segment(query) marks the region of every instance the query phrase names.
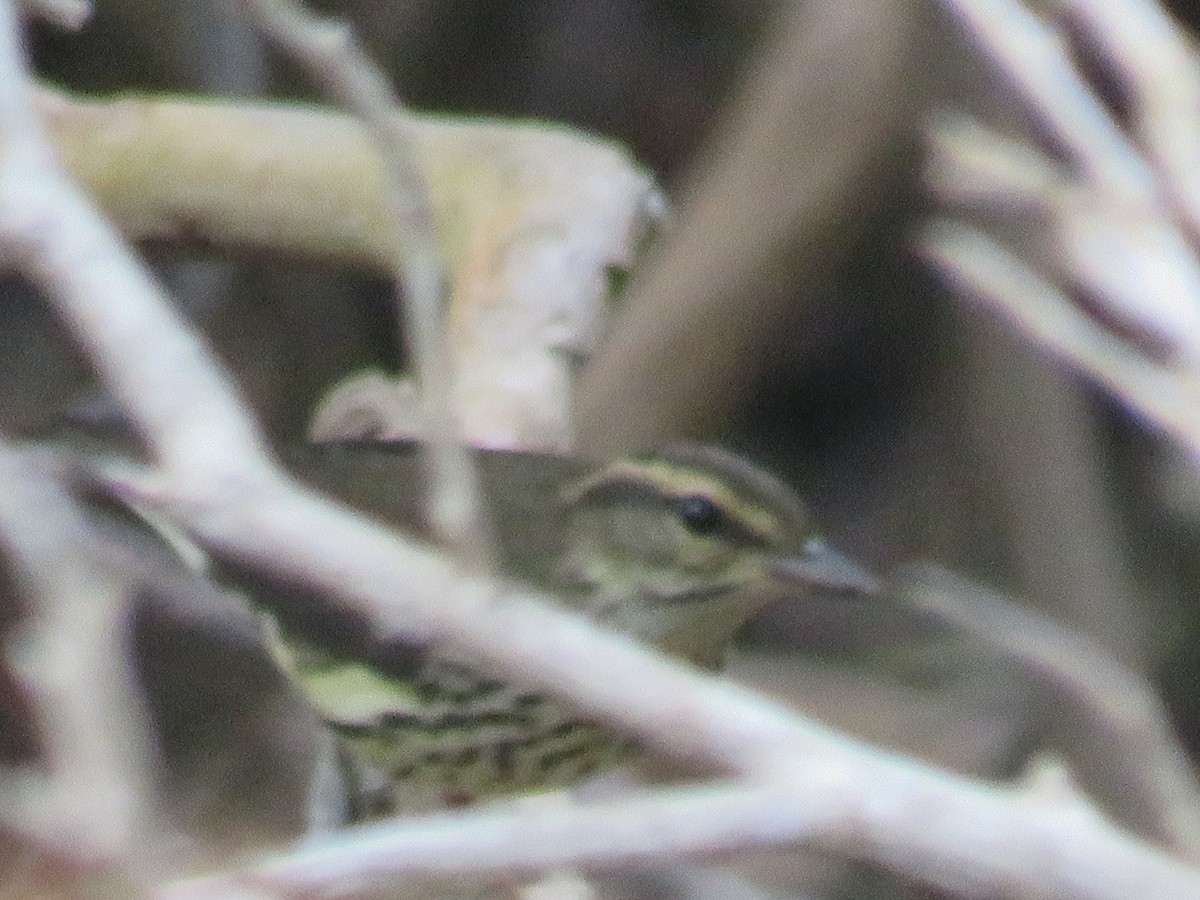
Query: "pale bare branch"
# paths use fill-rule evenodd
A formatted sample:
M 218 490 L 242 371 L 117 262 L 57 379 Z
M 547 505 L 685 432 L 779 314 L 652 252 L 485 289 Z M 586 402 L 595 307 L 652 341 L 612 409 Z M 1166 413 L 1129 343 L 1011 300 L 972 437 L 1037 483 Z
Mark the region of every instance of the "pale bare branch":
M 1155 184 L 1150 169 L 1079 75 L 1060 36 L 1017 0 L 945 0 L 945 5 L 963 22 L 979 45 L 1015 85 L 1075 167 L 1095 186 L 1115 196 L 1146 200 L 1154 196 Z
M 618 143 L 549 122 L 462 118 L 400 111 L 430 183 L 441 250 L 452 272 L 448 316 L 455 365 L 456 409 L 464 438 L 475 446 L 567 451 L 574 441 L 570 417 L 575 373 L 599 342 L 615 304 L 609 275 L 629 270 L 665 209 L 653 179 Z M 275 102 L 215 102 L 209 98 L 153 95 L 77 96 L 43 85 L 35 91 L 35 103 L 62 165 L 131 241 L 208 248 L 238 256 L 263 252 L 390 274 L 397 254 L 396 228 L 388 211 L 387 175 L 379 150 L 362 122 L 333 108 Z M 386 432 L 413 432 L 413 417 L 386 420 L 392 406 L 388 401 L 367 413 Z M 354 406 L 381 399 L 370 387 Z M 353 418 L 336 430 L 363 423 Z
M 425 585 L 396 542 L 336 510 L 281 490 L 272 496 L 260 492 L 246 509 L 212 508 L 189 523 L 209 544 L 333 589 L 340 578 L 342 591 L 359 611 L 373 615 L 381 633 L 424 638 L 489 670 L 570 698 L 586 712 L 636 736 L 649 746 L 762 781 L 779 794 L 756 810 L 774 809 L 775 824 L 801 812 L 829 814 L 817 799 L 828 774 L 858 799 L 836 811 L 847 818 L 843 844 L 827 819 L 752 840 L 733 837 L 721 850 L 756 846 L 765 841 L 810 841 L 842 851 L 876 827 L 871 810 L 887 809 L 896 814 L 884 843 L 854 843 L 860 854 L 943 885 L 957 886 L 965 871 L 1022 884 L 1025 878 L 1045 879 L 1045 894 L 1065 896 L 1061 885 L 1083 879 L 1072 896 L 1111 896 L 1079 872 L 1120 858 L 1142 877 L 1186 879 L 1183 868 L 1142 857 L 1147 850 L 1105 824 L 1083 829 L 1080 816 L 1062 817 L 1035 804 L 1014 803 L 1009 792 L 959 780 L 934 768 L 889 757 L 826 730 L 733 685 L 702 677 L 573 617 L 481 584 L 473 604 L 447 591 L 448 571 L 430 555 L 423 571 L 438 579 Z M 402 844 L 385 844 L 388 857 L 445 870 L 463 860 L 461 844 L 434 858 L 433 844 L 457 832 L 458 818 L 430 831 L 405 831 Z M 542 835 L 520 831 L 506 861 L 479 865 L 528 872 L 546 863 L 594 862 L 602 853 L 580 849 L 558 861 L 538 856 Z M 755 818 L 739 801 L 727 808 L 715 803 L 694 827 L 707 829 L 694 845 L 680 846 L 667 836 L 669 852 L 715 850 L 713 834 L 726 834 L 730 816 Z M 611 850 L 614 839 L 603 826 L 612 811 L 607 808 L 598 819 L 584 817 L 576 824 L 556 823 L 550 831 L 580 838 L 589 833 Z M 957 823 L 935 839 L 927 831 L 931 809 Z M 1039 834 L 1036 847 L 1009 844 L 1006 836 Z M 376 866 L 374 851 L 365 849 L 352 865 Z M 500 830 L 531 817 L 525 812 L 502 820 Z M 478 841 L 494 847 L 499 831 L 490 831 Z M 1031 863 L 1048 857 L 1058 861 L 1047 870 Z M 373 573 L 369 579 L 346 581 L 350 572 Z M 1093 861 L 1077 870 L 1074 853 Z M 676 820 L 659 821 L 665 836 Z M 650 797 L 647 810 L 667 800 Z M 679 819 L 701 814 L 697 806 Z M 431 855 L 412 855 L 420 845 Z M 905 811 L 922 809 L 915 819 Z
M 1200 459 L 1200 383 L 1185 373 L 1177 373 L 1150 361 L 1084 314 L 1069 298 L 982 231 L 962 223 L 936 221 L 928 225 L 920 243 L 923 252 L 943 271 L 958 291 L 990 306 L 1044 348 L 1063 358 L 1113 392 L 1150 423 L 1168 433 L 1185 446 L 1194 460 Z
M 0 815 L 6 827 L 29 837 L 42 849 L 75 866 L 143 875 L 152 854 L 146 852 L 151 829 L 151 797 L 147 732 L 136 702 L 137 684 L 125 653 L 130 578 L 120 575 L 90 536 L 80 513 L 49 474 L 8 446 L 0 443 L 0 540 L 15 579 L 31 606 L 5 643 L 7 662 L 30 703 L 41 745 L 42 764 L 5 772 L 0 778 Z
M 394 250 L 389 264 L 395 281 L 396 302 L 400 304 L 410 341 L 419 386 L 431 484 L 429 499 L 431 525 L 457 550 L 460 561 L 479 570 L 494 570 L 494 551 L 482 507 L 479 476 L 468 448 L 460 442 L 455 399 L 455 375 L 446 317 L 448 277 L 436 238 L 433 203 L 410 126 L 384 75 L 358 47 L 347 24 L 311 17 L 299 4 L 283 0 L 247 0 L 263 33 L 282 46 L 340 101 L 364 120 L 377 146 L 387 174 L 385 186 L 394 233 Z
M 320 843 L 312 843 L 238 873 L 178 884 L 163 894 L 164 900 L 201 900 L 246 886 L 289 894 L 320 893 L 352 879 L 530 873 L 567 865 L 600 870 L 653 860 L 800 843 L 862 859 L 883 861 L 895 870 L 927 881 L 936 869 L 938 885 L 970 895 L 1072 898 L 1179 898 L 1200 896 L 1200 883 L 1192 870 L 1122 835 L 1085 805 L 958 782 L 917 764 L 897 759 L 839 754 L 815 757 L 763 783 L 702 785 L 608 804 L 548 805 L 540 811 L 512 805 L 354 829 Z
M 1165 190 L 1165 194 L 1186 221 L 1192 239 L 1200 238 L 1200 114 L 1200 65 L 1193 45 L 1160 5 L 1146 0 L 1108 0 L 1102 3 L 1085 0 L 1056 0 L 1055 5 L 1066 11 L 1099 46 L 1106 63 L 1112 66 L 1124 90 L 1130 95 L 1134 129 Z
M 575 618 L 486 581 L 460 578 L 447 558 L 408 543 L 285 480 L 274 470 L 227 380 L 196 338 L 48 161 L 37 138 L 21 144 L 8 138 L 22 153 L 9 152 L 0 184 L 0 213 L 8 218 L 1 236 L 23 269 L 34 274 L 78 335 L 164 465 L 157 475 L 109 469 L 114 484 L 171 517 L 212 548 L 265 570 L 285 572 L 336 595 L 371 621 L 379 634 L 432 643 L 436 649 L 468 658 L 480 668 L 577 702 L 584 711 L 624 729 L 650 745 L 742 775 L 747 784 L 668 792 L 601 808 L 601 822 L 587 806 L 561 808 L 538 816 L 483 810 L 394 831 L 359 830 L 298 858 L 302 876 L 338 865 L 337 875 L 381 872 L 379 850 L 392 862 L 435 871 L 527 871 L 558 860 L 588 864 L 801 840 L 879 863 L 948 889 L 1015 890 L 1027 895 L 1200 897 L 1200 875 L 1113 828 L 1076 803 L 1061 805 L 953 777 L 937 769 L 871 751 L 735 686 L 700 675 Z M 10 4 L 0 20 L 0 114 L 4 128 L 35 127 L 27 108 Z M 15 186 L 32 177 L 45 192 L 37 200 Z M 63 268 L 68 261 L 82 266 L 87 278 Z M 282 879 L 289 870 L 290 858 L 271 874 Z
M 1043 680 L 1089 720 L 1092 740 L 1111 761 L 1126 792 L 1125 805 L 1136 807 L 1135 814 L 1145 828 L 1193 859 L 1200 857 L 1200 788 L 1185 752 L 1173 732 L 1163 706 L 1146 680 L 1094 641 L 1029 608 L 1025 608 L 939 568 L 926 566 L 914 570 L 902 596 L 916 608 L 929 611 Z

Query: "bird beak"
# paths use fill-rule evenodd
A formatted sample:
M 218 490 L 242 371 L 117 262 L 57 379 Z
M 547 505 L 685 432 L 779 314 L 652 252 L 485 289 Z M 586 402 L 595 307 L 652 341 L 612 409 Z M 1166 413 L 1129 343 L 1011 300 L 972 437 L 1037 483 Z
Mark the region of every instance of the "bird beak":
M 862 595 L 876 595 L 882 593 L 882 585 L 878 579 L 857 563 L 830 548 L 821 541 L 814 539 L 807 542 L 801 553 L 776 560 L 772 566 L 772 573 L 782 581 L 800 584 L 806 587 L 847 592 Z

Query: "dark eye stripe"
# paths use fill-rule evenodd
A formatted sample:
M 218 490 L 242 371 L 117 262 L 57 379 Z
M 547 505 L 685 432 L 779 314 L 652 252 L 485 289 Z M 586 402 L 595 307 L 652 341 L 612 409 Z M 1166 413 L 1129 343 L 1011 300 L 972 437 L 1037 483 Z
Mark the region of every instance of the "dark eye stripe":
M 601 477 L 588 481 L 570 500 L 574 502 L 584 498 L 624 504 L 647 504 L 663 498 L 663 493 L 658 486 L 642 479 L 622 477 Z

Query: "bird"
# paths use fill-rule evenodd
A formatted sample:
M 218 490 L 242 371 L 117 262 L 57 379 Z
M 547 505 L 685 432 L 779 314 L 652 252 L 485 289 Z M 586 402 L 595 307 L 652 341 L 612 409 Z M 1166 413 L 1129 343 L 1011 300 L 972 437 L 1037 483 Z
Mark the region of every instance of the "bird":
M 809 511 L 785 483 L 735 454 L 709 445 L 683 445 L 596 462 L 551 454 L 491 451 L 478 453 L 487 504 L 494 524 L 503 576 L 543 591 L 563 606 L 671 656 L 706 669 L 719 669 L 738 629 L 770 601 L 821 589 L 875 595 L 881 586 L 867 570 L 825 544 Z M 298 685 L 343 749 L 343 767 L 353 795 L 351 819 L 369 818 L 431 802 L 455 805 L 494 795 L 568 786 L 633 757 L 639 748 L 560 700 L 475 672 L 465 662 L 440 658 L 421 647 L 393 644 L 369 647 L 361 628 L 350 640 L 333 638 L 324 613 L 317 624 L 274 617 L 269 644 L 277 663 Z M 385 441 L 299 447 L 285 461 L 301 480 L 392 524 L 420 518 L 398 466 L 412 463 L 412 450 Z M 257 591 L 287 590 L 287 586 L 266 585 L 259 576 Z
M 881 585 L 869 571 L 825 544 L 813 517 L 789 485 L 734 453 L 709 445 L 687 444 L 606 459 L 522 451 L 474 451 L 502 579 L 532 587 L 558 604 L 663 653 L 707 670 L 719 669 L 740 627 L 771 601 L 829 590 L 869 596 L 880 593 Z M 447 657 L 426 646 L 378 637 L 366 622 L 274 566 L 269 572 L 207 546 L 165 526 L 161 519 L 134 508 L 129 515 L 162 533 L 162 543 L 190 561 L 202 556 L 205 575 L 240 593 L 257 612 L 268 654 L 320 720 L 337 749 L 343 822 L 357 822 L 400 812 L 466 804 L 492 796 L 566 787 L 633 758 L 640 750 L 631 740 L 581 713 L 564 700 L 474 670 L 468 660 Z M 355 440 L 278 448 L 281 463 L 298 481 L 419 540 L 436 540 L 424 523 L 422 454 L 414 442 Z

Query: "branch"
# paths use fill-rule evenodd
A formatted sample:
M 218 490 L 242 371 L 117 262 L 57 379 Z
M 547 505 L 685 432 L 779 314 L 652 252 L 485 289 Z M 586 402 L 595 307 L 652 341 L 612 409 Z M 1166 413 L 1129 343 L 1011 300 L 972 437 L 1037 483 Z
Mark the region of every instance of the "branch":
M 461 562 L 481 571 L 495 571 L 495 553 L 483 513 L 479 475 L 467 447 L 459 441 L 460 428 L 455 399 L 455 375 L 446 323 L 447 276 L 436 238 L 433 205 L 425 175 L 419 161 L 411 126 L 395 101 L 385 77 L 359 49 L 347 24 L 315 19 L 289 0 L 246 0 L 262 31 L 292 55 L 327 91 L 358 115 L 367 125 L 384 163 L 387 208 L 393 232 L 389 265 L 395 284 L 395 300 L 403 313 L 419 383 L 426 452 L 430 478 L 429 509 L 431 527 L 455 549 Z
M 1097 188 L 1127 198 L 1151 199 L 1155 191 L 1153 174 L 1099 101 L 1082 81 L 1061 39 L 1029 9 L 1015 0 L 945 0 L 945 4 L 971 33 L 976 42 L 1014 84 L 1075 167 Z
M 1182 443 L 1194 460 L 1200 462 L 1200 382 L 1148 360 L 1079 310 L 1061 290 L 1057 289 L 979 229 L 957 222 L 933 221 L 920 238 L 919 248 L 948 278 L 959 293 L 985 303 L 1037 343 L 1066 360 L 1126 402 L 1129 407 Z
M 797 764 L 764 782 L 737 785 L 709 784 L 621 802 L 543 806 L 532 810 L 527 803 L 358 828 L 268 859 L 239 873 L 179 883 L 160 895 L 165 900 L 196 900 L 227 895 L 250 886 L 291 895 L 320 894 L 352 880 L 406 876 L 525 875 L 565 866 L 600 870 L 680 856 L 703 857 L 738 850 L 802 843 L 820 850 L 883 863 L 896 871 L 969 895 L 1074 898 L 1200 898 L 1200 881 L 1194 871 L 1122 835 L 1082 803 L 1047 800 L 1046 793 L 1004 792 L 951 779 L 933 769 L 880 755 L 837 755 Z
M 1200 788 L 1190 762 L 1173 732 L 1165 710 L 1148 683 L 1095 642 L 1049 618 L 932 566 L 915 569 L 901 596 L 916 609 L 931 612 L 1041 679 L 1088 719 L 1092 732 L 1090 739 L 1111 762 L 1127 805 L 1134 806 L 1147 830 L 1194 859 L 1200 857 Z
M 666 852 L 707 852 L 752 840 L 772 843 L 800 839 L 887 865 L 943 887 L 1013 888 L 1028 894 L 1087 897 L 1143 896 L 1200 897 L 1200 875 L 1073 806 L 1063 809 L 953 777 L 935 768 L 873 752 L 737 687 L 700 675 L 573 616 L 479 579 L 458 578 L 449 559 L 410 544 L 286 480 L 273 468 L 231 386 L 194 336 L 46 157 L 35 120 L 28 113 L 11 4 L 0 6 L 0 123 L 8 132 L 0 192 L 4 244 L 25 271 L 33 273 L 76 332 L 163 463 L 163 471 L 149 476 L 124 469 L 118 484 L 179 522 L 210 546 L 267 571 L 284 572 L 337 596 L 373 623 L 378 634 L 433 644 L 439 650 L 471 659 L 481 669 L 574 701 L 584 710 L 670 753 L 706 761 L 749 779 L 746 785 L 658 795 L 631 803 L 632 816 L 617 819 L 615 806 L 601 807 L 617 827 L 611 834 L 582 807 L 548 812 L 545 817 L 481 812 L 435 820 L 432 831 L 398 830 L 414 854 L 391 857 L 442 870 L 463 864 L 455 839 L 493 847 L 474 864 L 482 868 L 541 866 L 539 842 L 568 858 L 597 863 L 602 854 L 635 859 Z M 503 850 L 490 823 L 523 840 Z M 430 839 L 444 847 L 435 866 Z M 377 859 L 358 855 L 358 865 L 375 866 Z M 649 844 L 646 821 L 658 840 Z
M 620 145 L 560 125 L 401 113 L 431 185 L 441 253 L 451 266 L 450 329 L 455 357 L 457 410 L 465 438 L 478 447 L 568 450 L 572 443 L 570 411 L 574 373 L 598 342 L 612 302 L 607 273 L 628 271 L 662 213 L 663 202 L 652 180 Z M 388 210 L 385 165 L 369 132 L 357 119 L 329 109 L 302 105 L 163 96 L 77 97 L 43 86 L 35 92 L 35 104 L 63 166 L 131 241 L 213 249 L 224 253 L 285 255 L 389 273 L 399 246 Z M 383 426 L 411 434 L 420 417 L 407 416 Z M 368 410 L 370 421 L 386 417 L 390 404 Z M 375 399 L 369 389 L 352 406 Z
M 0 536 L 12 577 L 30 607 L 6 639 L 6 656 L 10 668 L 31 704 L 41 742 L 43 768 L 0 772 L 0 817 L 6 827 L 28 837 L 72 867 L 108 869 L 131 874 L 147 868 L 142 843 L 152 834 L 148 743 L 145 726 L 135 700 L 139 689 L 124 652 L 131 585 L 129 576 L 119 574 L 62 488 L 29 458 L 0 443 Z
M 475 603 L 449 591 L 448 571 L 427 586 L 414 577 L 420 572 L 398 555 L 401 546 L 330 505 L 323 511 L 287 492 L 247 498 L 247 510 L 222 509 L 210 533 L 203 528 L 217 510 L 193 517 L 189 523 L 210 544 L 266 567 L 283 567 L 332 592 L 341 578 L 344 596 L 373 600 L 352 607 L 373 615 L 380 633 L 411 638 L 417 635 L 473 661 L 479 667 L 572 699 L 584 710 L 666 752 L 719 765 L 734 773 L 765 780 L 770 799 L 748 805 L 727 797 L 654 820 L 663 832 L 684 820 L 698 823 L 694 837 L 664 837 L 665 844 L 646 844 L 642 832 L 615 838 L 601 825 L 616 813 L 606 807 L 597 818 L 575 811 L 539 830 L 507 830 L 528 819 L 528 811 L 496 821 L 470 841 L 494 848 L 501 832 L 515 839 L 504 858 L 485 857 L 474 871 L 529 871 L 545 864 L 592 864 L 614 852 L 621 861 L 638 846 L 648 859 L 659 853 L 699 853 L 802 840 L 883 863 L 942 885 L 958 886 L 961 880 L 998 878 L 1004 885 L 1034 879 L 1049 896 L 1117 897 L 1130 883 L 1114 889 L 1117 863 L 1144 887 L 1165 883 L 1162 896 L 1178 896 L 1188 871 L 1102 823 L 1081 830 L 1079 816 L 1055 817 L 1039 806 L 1021 805 L 1005 792 L 955 779 L 937 769 L 875 753 L 732 685 L 702 677 L 575 618 L 513 594 L 493 594 L 482 584 Z M 386 856 L 389 872 L 443 872 L 470 859 L 464 844 L 442 840 L 465 820 L 452 818 L 430 832 L 418 825 L 379 847 L 367 841 L 347 864 L 371 874 Z M 729 819 L 751 821 L 766 809 L 775 810 L 748 837 L 729 830 Z M 652 796 L 628 816 L 632 822 L 675 804 Z M 562 858 L 540 856 L 546 834 L 560 834 Z M 820 801 L 830 771 L 849 797 Z M 316 872 L 345 849 L 338 843 L 313 863 Z M 1085 875 L 1102 862 L 1115 868 L 1095 882 Z M 929 835 L 930 821 L 946 815 L 945 834 Z M 372 572 L 371 578 L 344 582 L 349 572 Z M 896 818 L 876 821 L 880 808 Z M 1200 897 L 1200 879 L 1187 890 Z M 1054 859 L 1039 869 L 1031 859 Z M 1007 842 L 1019 834 L 1029 842 Z M 126 491 L 137 485 L 126 476 Z
M 1132 100 L 1133 125 L 1168 195 L 1186 221 L 1192 238 L 1200 240 L 1200 114 L 1200 66 L 1193 45 L 1161 7 L 1145 0 L 1110 0 L 1100 3 L 1077 0 L 1058 0 L 1058 5 L 1095 40 Z

